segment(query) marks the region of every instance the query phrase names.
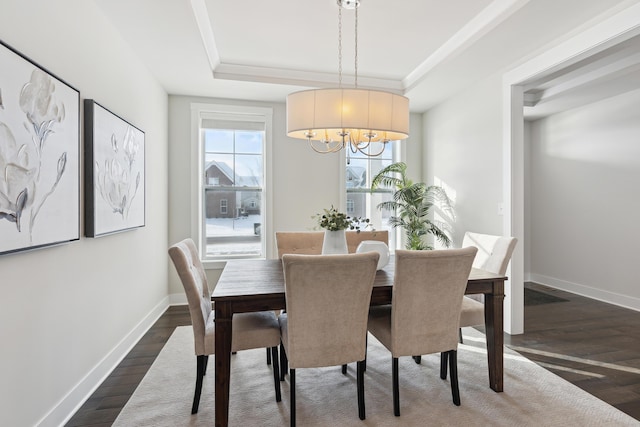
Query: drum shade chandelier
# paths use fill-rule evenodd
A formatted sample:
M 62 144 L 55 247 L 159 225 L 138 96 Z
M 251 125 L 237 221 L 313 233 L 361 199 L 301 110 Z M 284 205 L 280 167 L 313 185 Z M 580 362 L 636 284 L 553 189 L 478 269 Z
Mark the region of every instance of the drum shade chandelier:
M 339 35 L 338 39 L 339 88 L 334 88 L 307 90 L 292 93 L 287 96 L 287 136 L 308 140 L 312 150 L 321 153 L 332 153 L 348 147 L 354 153 L 359 152 L 368 156 L 377 156 L 381 154 L 389 141 L 407 139 L 409 129 L 409 101 L 406 97 L 390 92 L 358 88 L 358 48 L 357 44 L 359 0 L 337 0 Z M 343 9 L 355 9 L 355 88 L 342 88 L 342 9 Z M 369 147 L 372 142 L 379 142 L 381 149 L 371 154 Z

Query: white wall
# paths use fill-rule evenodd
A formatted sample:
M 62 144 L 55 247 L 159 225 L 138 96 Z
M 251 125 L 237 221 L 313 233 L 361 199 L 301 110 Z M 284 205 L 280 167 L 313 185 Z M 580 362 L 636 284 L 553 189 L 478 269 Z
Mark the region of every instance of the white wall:
M 92 2 L 83 0 L 3 0 L 0 16 L 0 39 L 79 90 L 82 98 L 92 98 L 146 132 L 146 227 L 137 230 L 95 239 L 84 238 L 64 245 L 9 255 L 0 256 L 0 341 L 2 345 L 0 364 L 0 426 L 59 425 L 96 386 L 167 304 L 167 95 Z
M 465 230 L 491 234 L 502 234 L 502 216 L 498 214 L 498 206 L 502 202 L 503 158 L 502 131 L 501 82 L 497 75 L 479 83 L 473 88 L 429 110 L 424 116 L 423 178 L 427 183 L 442 185 L 453 200 L 456 214 L 453 236 L 455 246 L 460 247 Z
M 453 201 L 456 216 L 452 234 L 454 247 L 460 247 L 465 231 L 471 231 L 488 234 L 505 235 L 504 217 L 499 208 L 508 209 L 503 199 L 504 163 L 502 92 L 501 76 L 495 75 L 477 83 L 471 88 L 429 110 L 424 116 L 423 179 L 428 183 L 443 186 Z M 507 333 L 522 333 L 522 310 L 518 308 L 522 293 L 522 282 L 509 280 L 505 282 L 504 328 Z
M 637 243 L 640 239 L 638 186 L 640 182 L 640 90 L 631 92 L 533 122 L 530 127 L 530 265 L 529 278 L 534 281 L 640 310 L 640 290 L 635 267 L 638 260 Z

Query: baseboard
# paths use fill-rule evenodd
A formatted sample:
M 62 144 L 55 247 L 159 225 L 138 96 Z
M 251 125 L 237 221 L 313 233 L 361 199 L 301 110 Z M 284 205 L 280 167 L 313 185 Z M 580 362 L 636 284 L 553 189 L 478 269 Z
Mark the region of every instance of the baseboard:
M 60 400 L 58 404 L 37 423 L 38 427 L 62 426 L 66 423 L 102 383 L 162 314 L 166 311 L 169 305 L 169 297 L 165 297 L 91 370 L 71 391 Z
M 619 306 L 637 311 L 640 311 L 640 298 L 629 296 L 587 286 L 538 274 L 530 273 L 526 275 L 526 280 L 569 292 Z

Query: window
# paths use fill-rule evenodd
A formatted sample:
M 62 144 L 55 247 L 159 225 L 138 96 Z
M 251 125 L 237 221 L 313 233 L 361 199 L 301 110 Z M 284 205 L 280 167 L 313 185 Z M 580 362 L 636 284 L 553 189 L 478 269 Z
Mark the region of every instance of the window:
M 352 215 L 354 214 L 355 207 L 355 203 L 353 199 L 347 199 L 347 214 Z
M 392 251 L 396 248 L 396 232 L 389 227 L 388 222 L 391 212 L 387 210 L 380 211 L 377 207 L 379 203 L 392 199 L 393 189 L 378 189 L 371 193 L 371 180 L 378 172 L 395 161 L 399 157 L 393 143 L 386 144 L 384 151 L 380 156 L 370 157 L 360 153 L 348 153 L 345 173 L 346 203 L 347 213 L 351 216 L 370 218 L 373 228 L 379 230 L 389 230 L 389 246 Z M 371 152 L 379 152 L 380 144 L 372 144 Z
M 192 116 L 197 127 L 198 177 L 198 190 L 194 202 L 198 216 L 194 221 L 194 229 L 200 237 L 199 249 L 203 260 L 223 260 L 231 258 L 245 258 L 266 257 L 265 228 L 268 224 L 270 203 L 268 203 L 266 185 L 269 181 L 267 148 L 269 144 L 272 112 L 270 108 L 195 104 L 192 107 Z

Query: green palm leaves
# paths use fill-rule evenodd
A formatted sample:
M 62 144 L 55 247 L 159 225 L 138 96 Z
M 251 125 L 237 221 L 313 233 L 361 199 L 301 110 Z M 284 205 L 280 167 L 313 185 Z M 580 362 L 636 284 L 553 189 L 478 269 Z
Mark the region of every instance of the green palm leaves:
M 446 247 L 450 246 L 451 242 L 449 236 L 441 229 L 446 225 L 438 221 L 434 221 L 429 218 L 430 211 L 434 206 L 452 212 L 451 202 L 444 189 L 434 185 L 428 186 L 422 182 L 415 183 L 408 179 L 406 173 L 407 165 L 401 162 L 391 164 L 380 171 L 372 180 L 372 190 L 381 187 L 390 187 L 396 189 L 392 200 L 378 204 L 378 210 L 386 209 L 396 213 L 389 218 L 389 224 L 394 228 L 400 227 L 404 228 L 407 240 L 404 248 L 414 250 L 428 250 L 433 249 L 423 238 L 430 234 Z

